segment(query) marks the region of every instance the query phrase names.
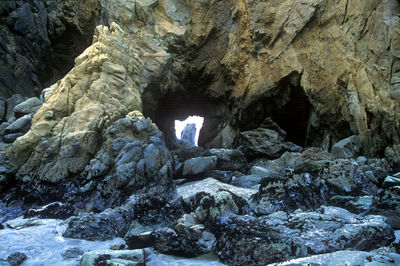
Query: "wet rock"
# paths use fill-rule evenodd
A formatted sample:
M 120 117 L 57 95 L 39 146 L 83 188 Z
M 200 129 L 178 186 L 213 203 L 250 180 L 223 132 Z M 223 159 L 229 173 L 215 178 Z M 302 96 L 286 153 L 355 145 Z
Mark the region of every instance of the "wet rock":
M 9 265 L 16 266 L 21 265 L 27 258 L 26 254 L 25 254 L 21 252 L 17 252 L 13 253 L 7 257 L 7 261 L 11 264 Z
M 186 209 L 190 211 L 194 211 L 197 221 L 204 224 L 208 225 L 214 221 L 217 216 L 226 216 L 234 214 L 244 214 L 249 210 L 246 201 L 231 192 L 227 191 L 219 191 L 213 194 L 203 194 L 201 193 L 190 199 L 190 198 L 185 200 L 186 205 Z
M 363 196 L 359 197 L 349 196 L 344 196 L 336 195 L 338 196 L 334 196 L 329 199 L 329 205 L 340 207 L 350 211 L 350 212 L 358 214 L 363 213 L 370 211 L 374 203 L 374 197 L 372 196 Z
M 400 186 L 395 186 L 386 189 L 382 195 L 378 195 L 374 197 L 374 204 L 372 209 L 371 207 L 370 213 L 385 216 L 387 219 L 387 223 L 389 223 L 394 229 L 399 230 L 400 228 Z
M 240 187 L 247 188 L 251 188 L 258 189 L 258 186 L 261 182 L 263 178 L 263 177 L 256 175 L 246 175 L 244 176 L 236 177 L 232 180 L 231 184 Z
M 246 159 L 243 153 L 236 149 L 211 149 L 204 152 L 203 156 L 213 156 L 217 157 L 217 163 L 216 168 L 220 170 L 231 171 L 239 171 L 246 172 L 248 167 Z
M 384 180 L 382 184 L 382 187 L 386 188 L 395 186 L 399 186 L 400 184 L 400 178 L 392 176 L 387 176 Z
M 67 227 L 63 235 L 65 237 L 90 240 L 102 240 L 102 241 L 118 237 L 123 237 L 128 230 L 131 221 L 133 217 L 133 210 L 129 209 L 125 209 L 122 207 L 118 207 L 113 209 L 109 209 L 97 214 L 92 214 L 84 213 L 77 217 L 71 217 L 66 221 Z
M 242 198 L 248 200 L 253 195 L 259 191 L 255 189 L 246 188 L 242 188 L 223 183 L 215 179 L 211 178 L 207 178 L 199 181 L 189 182 L 184 184 L 177 187 L 177 194 L 185 199 L 197 196 L 195 195 L 201 193 L 210 194 L 214 194 L 220 190 L 224 190 L 229 191 Z
M 271 172 L 275 172 L 283 174 L 287 172 L 299 173 L 303 173 L 307 172 L 309 173 L 318 172 L 328 165 L 335 158 L 329 153 L 325 152 L 319 148 L 312 147 L 305 149 L 302 153 L 294 152 L 287 152 L 282 155 L 279 159 L 271 160 L 260 160 L 256 162 L 255 166 L 264 167 L 262 168 L 266 169 Z
M 24 133 L 28 131 L 30 127 L 32 119 L 32 115 L 31 117 L 30 113 L 19 118 L 14 122 L 9 125 L 5 130 L 5 134 L 7 134 L 19 132 Z
M 233 177 L 234 173 L 231 171 L 215 170 L 213 170 L 209 172 L 206 174 L 210 177 L 220 181 L 224 183 L 230 183 Z
M 24 215 L 25 218 L 32 217 L 36 216 L 36 217 L 40 218 L 55 219 L 65 219 L 73 215 L 74 214 L 74 210 L 72 206 L 70 205 L 64 204 L 60 202 L 54 202 L 49 204 L 38 209 L 30 209 L 25 212 Z
M 187 176 L 203 174 L 207 172 L 215 169 L 217 162 L 217 157 L 215 156 L 209 156 L 207 157 L 200 157 L 189 159 L 184 162 L 183 175 L 183 176 Z
M 35 218 L 29 218 L 25 219 L 21 217 L 15 219 L 7 221 L 7 226 L 12 229 L 17 229 L 17 230 L 32 226 L 37 226 L 43 224 L 39 219 Z
M 146 265 L 146 257 L 149 252 L 143 249 L 138 249 L 136 250 L 105 250 L 85 252 L 82 257 L 80 262 L 80 266 L 105 265 Z
M 66 260 L 70 259 L 77 258 L 84 254 L 84 251 L 82 249 L 75 247 L 68 249 L 62 253 L 61 254 L 62 257 Z
M 233 265 L 265 264 L 284 261 L 293 258 L 325 253 L 346 249 L 369 250 L 389 244 L 394 238 L 393 231 L 389 225 L 384 222 L 384 218 L 380 216 L 358 216 L 340 208 L 325 206 L 315 211 L 305 212 L 298 211 L 289 215 L 275 214 L 258 218 L 243 216 L 218 217 L 214 223 L 213 231 L 217 236 L 217 242 L 215 246 L 215 251 L 224 262 Z
M 285 262 L 271 265 L 278 266 L 278 265 L 282 266 L 305 265 L 346 265 L 350 266 L 363 265 L 398 265 L 400 262 L 400 255 L 393 253 L 385 253 L 358 251 L 339 251 L 320 255 L 315 255 L 310 257 L 295 259 Z
M 196 146 L 195 140 L 196 132 L 196 124 L 192 123 L 191 124 L 187 124 L 181 133 L 181 141 L 187 142 L 188 144 L 192 146 Z
M 168 228 L 163 229 L 154 233 L 155 244 L 155 248 L 158 252 L 168 254 L 193 257 L 208 253 L 212 251 L 212 247 L 216 237 L 212 234 L 206 231 L 205 226 L 200 224 L 192 224 L 182 223 L 182 220 L 178 222 L 175 230 Z
M 39 109 L 42 104 L 42 101 L 36 97 L 32 97 L 34 98 L 29 98 L 29 99 L 19 104 L 14 107 L 13 112 L 16 117 L 20 117 L 27 114 L 34 114 Z
M 13 115 L 13 110 L 15 107 L 16 106 L 21 103 L 28 99 L 27 97 L 24 97 L 20 94 L 14 94 L 9 98 L 7 100 L 7 107 L 6 120 L 8 121 Z
M 5 135 L 3 141 L 6 143 L 12 143 L 18 138 L 24 135 L 24 133 L 11 133 L 13 134 L 9 134 Z
M 355 135 L 352 136 L 344 139 L 343 139 L 333 145 L 331 153 L 337 158 L 347 159 L 356 157 L 360 152 L 362 147 L 362 142 L 360 137 Z
M 286 134 L 281 128 L 269 118 L 266 118 L 259 128 L 252 130 L 240 133 L 240 144 L 246 157 L 252 159 L 256 158 L 265 157 L 269 159 L 275 159 L 280 157 L 284 152 L 288 151 L 293 152 L 297 152 L 302 151 L 302 148 L 292 143 L 288 142 L 284 142 Z

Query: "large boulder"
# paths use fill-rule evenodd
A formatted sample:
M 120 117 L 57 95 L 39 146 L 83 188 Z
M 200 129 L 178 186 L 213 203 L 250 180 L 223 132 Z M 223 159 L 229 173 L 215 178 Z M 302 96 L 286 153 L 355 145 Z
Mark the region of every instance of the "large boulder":
M 278 158 L 287 151 L 293 152 L 297 152 L 302 151 L 302 148 L 292 143 L 288 142 L 284 142 L 286 136 L 286 132 L 281 129 L 271 118 L 266 118 L 262 124 L 256 129 L 251 130 L 240 133 L 240 144 L 246 157 L 250 158 L 265 157 L 269 159 L 274 159 Z
M 281 212 L 258 218 L 247 216 L 221 216 L 216 219 L 213 225 L 213 231 L 217 236 L 215 251 L 224 262 L 230 265 L 265 265 L 270 263 L 279 262 L 294 258 L 326 253 L 346 249 L 369 250 L 389 244 L 394 238 L 394 232 L 381 216 L 358 216 L 340 208 L 325 206 L 315 211 L 303 212 L 299 211 L 289 214 Z
M 183 171 L 183 176 L 190 176 L 202 174 L 208 173 L 207 172 L 215 169 L 217 164 L 217 157 L 215 156 L 207 156 L 205 157 L 198 157 L 189 159 L 184 162 Z

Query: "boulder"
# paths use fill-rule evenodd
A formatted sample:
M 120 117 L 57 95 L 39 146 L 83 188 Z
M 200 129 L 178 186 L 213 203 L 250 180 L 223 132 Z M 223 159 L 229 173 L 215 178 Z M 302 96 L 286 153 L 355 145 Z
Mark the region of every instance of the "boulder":
M 71 217 L 66 221 L 67 227 L 63 234 L 64 237 L 81 239 L 92 240 L 105 240 L 112 239 L 116 237 L 124 237 L 124 236 L 128 230 L 130 224 L 133 217 L 133 210 L 129 208 L 118 207 L 113 209 L 107 209 L 101 213 L 95 214 L 82 213 L 79 217 Z
M 248 158 L 252 159 L 260 157 L 264 157 L 270 159 L 274 159 L 278 158 L 287 151 L 293 152 L 297 152 L 302 151 L 302 148 L 292 143 L 288 142 L 284 142 L 286 134 L 281 128 L 268 117 L 264 121 L 258 128 L 253 130 L 242 132 L 240 134 L 240 142 L 241 148 L 246 156 Z
M 271 263 L 284 261 L 290 259 L 318 254 L 328 253 L 345 249 L 364 250 L 369 250 L 389 244 L 394 238 L 393 231 L 382 216 L 359 216 L 337 207 L 324 206 L 318 210 L 305 212 L 298 211 L 291 214 L 287 214 L 280 212 L 258 218 L 247 216 L 218 216 L 213 225 L 213 231 L 217 236 L 217 241 L 215 247 L 215 251 L 223 262 L 233 265 L 265 265 Z
M 263 177 L 256 175 L 246 175 L 244 176 L 236 177 L 232 179 L 231 184 L 235 186 L 246 188 L 251 188 L 258 189 L 258 185 L 260 184 L 263 179 Z
M 11 254 L 7 257 L 7 261 L 8 261 L 10 265 L 14 266 L 18 266 L 22 264 L 27 258 L 26 254 L 25 254 L 21 252 L 16 252 Z
M 32 117 L 30 114 L 28 114 L 19 118 L 8 126 L 5 130 L 5 134 L 16 133 L 16 132 L 25 133 L 28 131 L 31 125 Z
M 6 143 L 12 143 L 18 138 L 24 135 L 24 133 L 13 133 L 5 135 L 3 141 Z
M 66 260 L 80 257 L 81 256 L 84 254 L 84 251 L 81 249 L 77 247 L 73 247 L 66 250 L 60 255 Z
M 227 171 L 237 171 L 246 172 L 248 168 L 247 162 L 245 157 L 244 154 L 237 149 L 210 149 L 206 151 L 205 151 L 203 155 L 204 156 L 213 156 L 217 157 L 217 169 Z
M 217 164 L 217 157 L 215 156 L 209 156 L 205 157 L 198 157 L 189 159 L 184 162 L 183 172 L 183 176 L 189 176 L 203 174 L 207 173 L 207 172 L 215 169 Z
M 16 117 L 19 117 L 28 114 L 34 114 L 41 106 L 43 102 L 39 99 L 36 97 L 32 97 L 21 103 L 20 103 L 14 107 L 13 112 Z
M 332 148 L 331 152 L 336 158 L 340 158 L 345 159 L 354 158 L 360 153 L 362 146 L 362 142 L 360 137 L 355 135 L 354 134 L 353 136 L 343 139 L 333 145 Z
M 90 251 L 84 253 L 80 262 L 80 266 L 105 265 L 146 265 L 146 258 L 149 254 L 149 251 L 142 249 L 135 250 L 108 250 Z
M 231 192 L 240 197 L 246 200 L 249 200 L 251 196 L 258 192 L 258 190 L 253 188 L 242 188 L 234 186 L 224 183 L 212 178 L 206 178 L 206 179 L 198 181 L 189 182 L 184 184 L 177 187 L 177 192 L 178 196 L 180 196 L 184 199 L 188 199 L 194 197 L 198 194 L 213 194 L 219 191 L 219 190 L 223 190 Z
M 389 223 L 394 229 L 399 230 L 400 228 L 400 186 L 395 186 L 386 189 L 382 195 L 378 195 L 374 197 L 374 203 L 369 213 L 374 214 L 385 216 L 387 219 L 387 223 Z

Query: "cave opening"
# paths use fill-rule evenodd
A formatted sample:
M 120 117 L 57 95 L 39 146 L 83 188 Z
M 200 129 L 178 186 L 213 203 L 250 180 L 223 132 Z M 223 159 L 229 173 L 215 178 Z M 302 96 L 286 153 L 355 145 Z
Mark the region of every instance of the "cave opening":
M 176 124 L 179 124 L 178 128 L 187 123 L 182 121 L 189 118 L 188 123 L 196 123 L 196 145 L 203 147 L 213 139 L 217 133 L 217 129 L 222 119 L 218 112 L 220 104 L 213 99 L 196 92 L 180 92 L 172 92 L 165 95 L 160 98 L 154 110 L 145 110 L 144 114 L 150 116 L 164 134 L 168 148 L 173 148 L 180 136 L 176 131 Z M 201 122 L 202 122 L 202 126 L 200 127 Z
M 292 82 L 286 83 L 288 81 L 283 81 L 285 90 L 283 92 L 284 96 L 279 98 L 282 101 L 275 103 L 275 107 L 271 111 L 270 116 L 287 134 L 286 140 L 294 143 L 305 148 L 309 143 L 308 139 L 310 132 L 310 117 L 312 109 L 312 106 L 304 92 L 303 88 L 296 84 L 294 87 Z

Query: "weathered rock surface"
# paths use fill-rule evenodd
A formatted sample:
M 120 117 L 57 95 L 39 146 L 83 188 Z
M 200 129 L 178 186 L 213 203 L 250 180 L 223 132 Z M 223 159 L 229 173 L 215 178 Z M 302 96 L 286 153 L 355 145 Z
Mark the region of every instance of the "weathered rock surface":
M 217 157 L 215 156 L 209 156 L 205 157 L 198 157 L 189 159 L 184 162 L 183 171 L 183 176 L 188 176 L 195 175 L 204 174 L 209 171 L 214 170 L 217 164 Z
M 299 211 L 289 215 L 284 212 L 274 213 L 268 216 L 257 218 L 246 216 L 219 217 L 214 224 L 217 237 L 217 242 L 215 246 L 215 250 L 223 261 L 231 265 L 256 264 L 266 264 L 274 262 L 287 260 L 296 257 L 302 257 L 310 255 L 326 253 L 345 249 L 350 247 L 357 250 L 370 250 L 389 243 L 394 239 L 393 231 L 389 225 L 384 222 L 384 218 L 380 216 L 369 216 L 363 217 L 355 215 L 343 209 L 332 207 L 323 207 L 315 212 L 303 212 Z

